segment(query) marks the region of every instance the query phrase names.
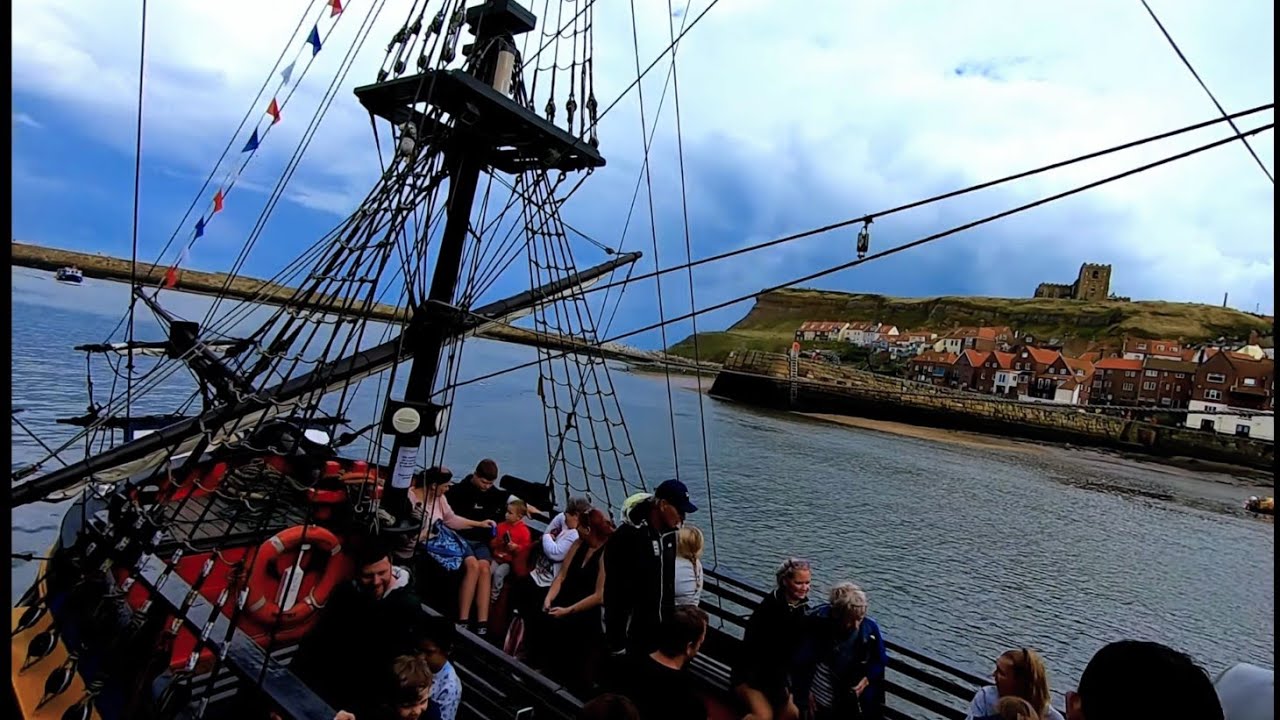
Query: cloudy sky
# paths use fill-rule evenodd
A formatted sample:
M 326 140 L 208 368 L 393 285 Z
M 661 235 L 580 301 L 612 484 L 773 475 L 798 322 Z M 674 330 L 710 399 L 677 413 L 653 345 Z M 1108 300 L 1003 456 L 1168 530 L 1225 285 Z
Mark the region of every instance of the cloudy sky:
M 859 215 L 1214 117 L 1216 111 L 1137 0 L 1061 3 L 720 0 L 679 46 L 677 70 L 691 242 L 695 258 Z M 944 294 L 1029 296 L 1039 281 L 1070 282 L 1084 261 L 1113 264 L 1113 291 L 1136 298 L 1220 303 L 1225 291 L 1235 307 L 1273 312 L 1273 186 L 1238 142 L 1076 197 L 810 283 L 818 287 L 914 296 Z M 13 136 L 14 239 L 128 256 L 131 230 L 140 4 L 111 0 L 20 0 L 14 4 Z M 284 49 L 295 55 L 320 8 L 316 0 L 150 2 L 147 32 L 140 257 L 154 260 L 228 143 L 243 146 L 250 130 L 232 136 L 254 99 Z M 383 10 L 245 267 L 248 274 L 267 277 L 355 209 L 380 172 L 370 121 L 349 90 L 373 80 L 387 43 L 414 3 L 400 0 L 351 0 L 275 125 L 191 257 L 193 268 L 226 269 L 243 245 L 372 5 Z M 1235 111 L 1273 102 L 1273 4 L 1260 0 L 1228 3 L 1149 0 L 1165 25 L 1227 110 Z M 565 220 L 603 242 L 646 252 L 641 271 L 654 268 L 648 202 L 643 189 L 625 240 L 621 232 L 642 163 L 640 107 L 634 90 L 600 123 L 601 149 L 609 161 L 563 209 Z M 873 250 L 879 250 L 1224 137 L 1230 130 L 1220 125 L 1154 145 L 881 220 L 873 227 Z M 708 305 L 853 259 L 855 231 L 850 228 L 696 270 L 697 305 Z M 662 267 L 685 259 L 674 96 L 669 91 L 658 116 L 668 65 L 664 60 L 642 83 L 646 120 L 658 124 L 651 158 L 657 250 Z M 617 97 L 636 73 L 629 3 L 609 2 L 595 8 L 595 84 L 602 107 Z M 669 43 L 669 23 L 697 17 L 709 2 L 640 0 L 637 34 L 642 67 Z M 654 283 L 629 290 L 613 333 L 656 321 Z M 688 279 L 682 273 L 663 280 L 665 315 L 689 311 Z M 746 311 L 744 304 L 703 318 L 701 328 L 723 327 Z M 1269 171 L 1273 166 L 1273 133 L 1251 141 Z M 584 242 L 574 250 L 580 266 L 600 262 L 602 255 Z M 1269 110 L 1239 122 L 1244 129 L 1273 121 Z M 499 291 L 519 289 L 528 274 L 520 270 Z M 669 343 L 689 332 L 685 324 L 668 330 Z

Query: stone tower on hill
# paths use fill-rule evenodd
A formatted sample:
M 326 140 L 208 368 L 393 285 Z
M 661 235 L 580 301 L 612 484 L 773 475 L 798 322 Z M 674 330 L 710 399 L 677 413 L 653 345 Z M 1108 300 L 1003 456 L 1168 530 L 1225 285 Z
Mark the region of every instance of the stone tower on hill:
M 1042 283 L 1038 286 L 1034 294 L 1035 298 L 1059 298 L 1089 301 L 1108 300 L 1111 275 L 1111 265 L 1086 263 L 1081 266 L 1076 282 L 1070 284 Z

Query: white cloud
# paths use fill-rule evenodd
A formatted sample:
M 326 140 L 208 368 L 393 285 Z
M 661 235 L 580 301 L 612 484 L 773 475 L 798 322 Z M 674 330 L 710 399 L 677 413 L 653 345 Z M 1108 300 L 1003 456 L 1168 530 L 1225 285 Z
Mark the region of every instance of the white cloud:
M 698 234 L 729 226 L 759 238 L 799 230 L 1210 118 L 1217 113 L 1140 6 L 1098 0 L 1061 5 L 1000 1 L 936 4 L 840 1 L 735 0 L 717 4 L 679 47 L 680 108 L 688 176 L 705 182 L 688 188 L 689 202 L 709 219 L 695 228 L 695 256 L 718 251 Z M 1273 308 L 1273 188 L 1238 143 L 1089 193 L 1077 201 L 945 241 L 914 256 L 980 243 L 970 250 L 977 292 L 1029 292 L 1039 277 L 1021 277 L 1019 268 L 1052 257 L 1066 278 L 1082 260 L 1116 263 L 1115 290 L 1131 295 L 1217 302 L 1228 287 L 1241 306 Z M 228 0 L 217 3 L 153 3 L 149 20 L 146 129 L 149 150 L 198 175 L 208 171 L 308 3 Z M 138 18 L 107 0 L 23 0 L 14 8 L 14 89 L 58 106 L 102 142 L 131 149 L 137 66 Z M 1163 2 L 1152 6 L 1210 87 L 1230 111 L 1273 101 L 1273 5 L 1255 0 L 1223 7 Z M 405 8 L 388 3 L 320 129 L 288 197 L 298 205 L 339 214 L 352 208 L 379 172 L 367 117 L 349 90 L 372 79 Z M 924 210 L 877 225 L 878 237 L 906 240 L 908 231 L 927 232 L 1094 179 L 1227 135 L 1222 127 Z M 616 232 L 630 199 L 640 152 L 638 105 L 634 92 L 602 122 L 601 139 L 611 164 L 589 181 L 617 192 L 565 208 L 570 223 Z M 255 162 L 260 176 L 282 168 L 368 9 L 367 0 L 353 0 Z M 628 5 L 602 2 L 595 8 L 595 87 L 602 109 L 636 75 Z M 676 195 L 673 97 L 667 96 L 653 153 L 666 264 L 683 256 Z M 713 274 L 715 286 L 738 292 L 814 269 L 839 256 L 825 240 L 822 251 L 795 247 L 748 261 L 750 273 Z M 667 3 L 638 2 L 641 68 L 669 42 Z M 725 195 L 692 160 L 732 156 L 737 197 Z M 643 83 L 647 119 L 652 124 L 668 67 L 661 61 Z M 1274 155 L 1273 133 L 1251 141 L 1270 168 Z M 649 245 L 647 225 L 634 229 L 633 248 Z M 1269 112 L 1240 122 L 1248 128 L 1273 118 Z M 540 81 L 535 107 L 544 105 L 549 84 Z M 692 22 L 707 4 L 697 0 L 685 16 Z M 301 49 L 310 19 L 289 46 Z M 562 116 L 566 90 L 560 84 L 556 94 Z M 648 216 L 643 193 L 636 214 Z

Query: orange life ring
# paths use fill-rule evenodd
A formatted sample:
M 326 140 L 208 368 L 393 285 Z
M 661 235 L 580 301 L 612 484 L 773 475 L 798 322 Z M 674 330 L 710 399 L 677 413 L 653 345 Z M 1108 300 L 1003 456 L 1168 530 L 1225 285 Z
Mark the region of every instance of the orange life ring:
M 275 626 L 278 618 L 280 628 L 295 626 L 305 622 L 326 603 L 331 593 L 342 580 L 344 575 L 342 563 L 335 561 L 342 550 L 340 540 L 331 531 L 316 525 L 297 525 L 284 530 L 267 540 L 259 547 L 248 582 L 249 593 L 244 610 L 251 621 L 265 628 Z M 288 556 L 292 551 L 300 551 L 304 544 L 309 545 L 312 552 L 329 553 L 330 558 L 323 575 L 305 596 L 286 611 L 275 602 L 274 597 L 290 568 L 291 560 Z M 271 571 L 275 575 L 278 581 L 271 577 Z

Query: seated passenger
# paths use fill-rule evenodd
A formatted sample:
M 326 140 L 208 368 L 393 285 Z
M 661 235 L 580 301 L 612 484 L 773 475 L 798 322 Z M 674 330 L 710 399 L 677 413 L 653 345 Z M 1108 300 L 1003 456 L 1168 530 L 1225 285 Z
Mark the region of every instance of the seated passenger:
M 610 653 L 616 656 L 628 651 L 646 655 L 652 651 L 656 626 L 674 609 L 675 532 L 685 520 L 686 515 L 698 509 L 690 500 L 687 488 L 680 480 L 666 480 L 657 487 L 652 497 L 640 501 L 628 516 L 634 524 L 622 524 L 606 556 L 609 577 L 605 590 L 607 644 Z
M 419 654 L 397 656 L 387 667 L 379 669 L 378 684 L 361 689 L 370 694 L 358 711 L 339 710 L 333 720 L 419 720 L 429 708 L 433 676 L 425 660 Z
M 1214 686 L 1219 696 L 1224 714 L 1225 720 L 1274 720 L 1274 670 L 1264 668 L 1247 663 L 1238 663 L 1224 671 L 1215 679 Z
M 449 494 L 454 511 L 465 518 L 485 524 L 486 528 L 475 528 L 464 530 L 459 533 L 468 543 L 476 562 L 467 571 L 459 588 L 458 609 L 458 622 L 468 624 L 474 607 L 476 619 L 473 631 L 486 636 L 489 615 L 492 554 L 489 546 L 496 533 L 496 524 L 504 516 L 508 495 L 494 486 L 499 475 L 496 462 L 490 459 L 483 459 L 473 472 L 452 488 Z
M 462 586 L 469 582 L 475 586 L 475 576 L 480 570 L 479 562 L 471 551 L 471 546 L 459 535 L 458 531 L 475 530 L 486 532 L 495 524 L 491 521 L 476 521 L 461 516 L 454 512 L 446 496 L 452 474 L 446 467 L 432 467 L 421 475 L 413 478 L 409 494 L 409 499 L 416 517 L 422 519 L 422 527 L 418 539 L 425 551 L 419 561 L 431 561 L 447 572 L 462 572 Z
M 526 503 L 518 498 L 508 502 L 504 522 L 497 525 L 497 536 L 491 541 L 492 561 L 492 585 L 490 593 L 491 602 L 497 601 L 507 576 L 512 570 L 513 564 L 520 561 L 532 544 L 532 537 L 529 529 L 524 521 L 528 511 Z
M 378 681 L 378 675 L 397 656 L 413 652 L 411 637 L 425 616 L 418 598 L 411 588 L 409 571 L 391 564 L 386 547 L 371 538 L 356 550 L 357 575 L 354 581 L 338 585 L 319 615 L 316 625 L 303 639 L 290 667 L 291 671 L 331 706 L 337 708 L 355 708 L 365 689 Z
M 602 644 L 601 612 L 607 578 L 602 557 L 606 555 L 604 548 L 614 531 L 613 524 L 603 512 L 593 509 L 579 528 L 579 539 L 569 551 L 543 603 L 546 630 L 538 633 L 539 641 L 546 639 L 548 647 L 540 649 L 548 659 L 547 674 L 563 683 L 577 694 L 587 694 L 594 679 L 595 653 Z
M 814 720 L 826 720 L 834 718 L 852 718 L 877 720 L 883 715 L 884 677 L 888 659 L 883 636 L 876 622 L 867 616 L 868 602 L 864 592 L 852 582 L 840 582 L 831 589 L 828 604 L 816 608 L 812 614 L 808 632 L 797 661 L 796 681 L 797 699 L 811 710 Z
M 1027 701 L 1037 712 L 1037 720 L 1063 720 L 1061 714 L 1050 706 L 1050 690 L 1045 665 L 1040 655 L 1033 650 L 1023 648 L 1004 652 L 997 660 L 993 673 L 994 685 L 982 687 L 972 700 L 966 720 L 976 720 L 999 717 L 996 707 L 1000 698 L 1017 697 Z
M 702 609 L 690 606 L 679 606 L 661 622 L 656 631 L 656 650 L 646 655 L 629 654 L 623 659 L 620 671 L 616 674 L 610 691 L 628 698 L 634 703 L 642 720 L 706 720 L 708 713 L 704 702 L 694 690 L 689 675 L 685 670 L 688 664 L 698 653 L 706 637 L 707 615 Z
M 732 667 L 730 684 L 746 711 L 747 720 L 794 720 L 800 716 L 789 681 L 795 656 L 804 637 L 812 570 L 808 561 L 789 557 L 775 571 L 776 586 L 772 592 L 764 597 L 748 620 L 739 657 Z
M 1126 640 L 1111 643 L 1095 653 L 1082 673 L 1077 690 L 1066 694 L 1066 720 L 1130 720 L 1134 718 L 1195 718 L 1199 720 L 1223 720 L 1224 714 L 1219 698 L 1206 672 L 1185 654 L 1154 642 Z
M 461 700 L 462 686 L 459 676 L 449 659 L 456 637 L 456 631 L 452 623 L 445 618 L 432 616 L 425 619 L 417 644 L 420 653 L 426 661 L 434 677 L 430 695 L 430 703 L 424 716 L 424 720 L 455 720 Z
M 698 605 L 703 587 L 703 571 L 700 559 L 703 551 L 704 543 L 703 535 L 699 528 L 686 524 L 677 533 L 677 555 L 675 562 L 674 601 L 676 605 Z

